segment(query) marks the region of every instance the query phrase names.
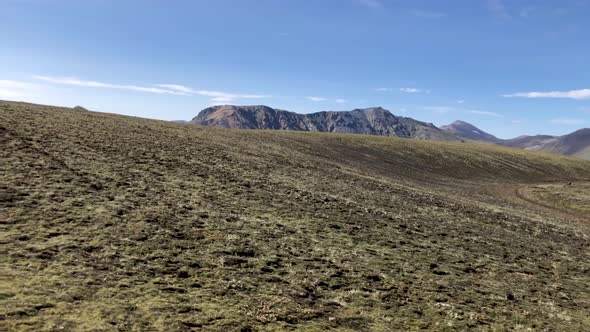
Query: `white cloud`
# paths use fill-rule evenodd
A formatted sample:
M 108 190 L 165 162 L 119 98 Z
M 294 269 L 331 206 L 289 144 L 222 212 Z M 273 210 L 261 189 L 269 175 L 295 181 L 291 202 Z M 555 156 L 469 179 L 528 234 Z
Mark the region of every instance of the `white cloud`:
M 35 79 L 55 84 L 70 85 L 84 87 L 103 88 L 143 92 L 161 94 L 166 94 L 183 96 L 200 95 L 198 96 L 212 97 L 211 102 L 228 103 L 235 101 L 237 99 L 257 99 L 270 98 L 273 96 L 267 95 L 245 94 L 226 93 L 228 92 L 205 90 L 197 90 L 186 86 L 175 84 L 159 84 L 151 87 L 147 86 L 126 85 L 105 83 L 92 81 L 85 81 L 74 78 L 58 78 L 43 76 L 34 76 Z
M 388 92 L 393 90 L 389 88 L 385 88 L 384 87 L 375 89 L 377 92 Z
M 36 85 L 30 83 L 17 81 L 7 80 L 0 80 L 0 98 L 4 98 L 8 99 L 25 97 L 29 95 L 26 93 L 32 89 L 36 88 Z
M 215 103 L 230 103 L 234 101 L 234 99 L 233 98 L 225 97 L 216 97 L 211 99 L 211 101 Z
M 309 100 L 311 101 L 318 102 L 326 101 L 326 98 L 321 97 L 309 96 L 305 98 Z
M 465 100 L 457 100 L 457 103 L 460 104 L 464 104 L 465 102 Z
M 189 94 L 193 93 L 194 91 L 193 89 L 185 86 L 174 84 L 159 84 L 158 86 L 162 88 L 174 90 L 181 92 L 183 92 Z
M 519 120 L 512 120 L 511 123 L 515 124 L 519 124 L 523 122 Z
M 152 93 L 161 94 L 184 95 L 188 95 L 184 92 L 175 90 L 165 89 L 154 87 L 146 87 L 131 85 L 127 85 L 113 84 L 91 81 L 83 81 L 76 78 L 56 78 L 44 76 L 32 76 L 36 79 L 50 83 L 57 84 L 77 86 L 83 87 L 106 88 L 113 89 L 134 91 Z
M 581 125 L 586 123 L 587 121 L 582 120 L 578 119 L 566 118 L 558 118 L 550 121 L 551 123 L 563 125 Z
M 496 117 L 503 117 L 503 115 L 494 112 L 475 110 L 469 110 L 468 113 L 480 115 Z
M 18 98 L 26 96 L 26 95 L 21 92 L 17 91 L 10 90 L 6 89 L 0 89 L 0 98 L 4 98 L 9 99 L 14 98 Z
M 440 12 L 426 11 L 417 9 L 413 9 L 412 11 L 411 9 L 411 14 L 417 17 L 428 19 L 435 19 L 444 17 L 447 15 L 444 13 Z
M 426 106 L 428 107 L 423 107 L 424 110 L 432 111 L 437 113 L 441 113 L 441 114 L 450 112 L 451 111 L 456 110 L 452 107 L 444 106 Z
M 412 88 L 402 88 L 398 89 L 402 92 L 409 93 L 418 93 L 422 91 L 420 89 Z
M 34 84 L 24 82 L 8 80 L 0 80 L 0 88 L 17 89 L 26 89 L 34 87 Z
M 189 95 L 198 95 L 202 96 L 211 97 L 211 102 L 225 103 L 229 103 L 233 102 L 237 99 L 261 99 L 270 98 L 273 96 L 267 95 L 245 94 L 237 94 L 218 91 L 204 90 L 196 90 L 186 86 L 171 84 L 160 84 L 157 86 L 164 88 L 170 89 Z
M 341 104 L 349 102 L 347 101 L 349 100 L 339 98 L 335 100 L 336 103 L 340 103 Z
M 557 98 L 580 99 L 590 99 L 590 89 L 580 89 L 582 90 L 561 91 L 539 92 L 523 92 L 501 95 L 504 97 L 510 97 L 533 98 Z

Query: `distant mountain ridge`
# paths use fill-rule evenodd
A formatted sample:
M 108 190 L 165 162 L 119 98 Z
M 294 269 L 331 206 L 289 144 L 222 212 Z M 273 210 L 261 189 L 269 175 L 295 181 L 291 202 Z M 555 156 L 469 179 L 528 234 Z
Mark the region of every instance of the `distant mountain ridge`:
M 559 136 L 543 135 L 536 135 L 532 136 L 528 135 L 524 135 L 512 139 L 502 140 L 502 145 L 530 150 L 539 150 L 542 146 L 555 141 Z
M 442 126 L 441 129 L 450 133 L 456 136 L 469 140 L 480 141 L 485 142 L 496 143 L 502 140 L 495 136 L 488 133 L 478 128 L 473 125 L 463 121 L 458 120 L 446 126 Z
M 531 146 L 523 147 L 526 149 L 538 151 L 542 151 L 556 153 L 588 159 L 590 159 L 590 128 L 584 128 L 569 134 L 561 136 L 546 139 L 543 141 Z M 534 138 L 538 138 L 540 136 L 531 136 Z
M 500 139 L 468 123 L 461 121 L 456 121 L 451 124 L 446 126 L 442 126 L 441 129 L 462 138 L 469 140 L 482 142 L 493 143 L 500 145 L 534 151 L 540 151 L 560 154 L 588 159 L 590 159 L 590 128 L 581 129 L 569 134 L 561 136 L 541 135 L 528 136 L 528 135 L 521 136 L 511 139 Z
M 200 112 L 190 123 L 200 125 L 212 126 L 225 128 L 286 130 L 346 133 L 378 135 L 430 140 L 456 141 L 461 139 L 440 129 L 432 124 L 405 117 L 399 117 L 380 107 L 357 109 L 350 111 L 331 111 L 306 114 L 301 114 L 273 108 L 261 105 L 253 106 L 243 106 L 226 105 L 210 107 Z
M 590 129 L 581 129 L 568 135 L 560 136 L 541 135 L 531 136 L 522 136 L 511 139 L 501 139 L 480 129 L 469 123 L 459 120 L 439 128 L 432 124 L 406 117 L 396 116 L 387 110 L 380 107 L 376 107 L 346 111 L 328 111 L 305 114 L 301 114 L 262 105 L 248 106 L 223 105 L 210 107 L 203 110 L 188 123 L 192 124 L 225 128 L 273 130 L 287 130 L 344 133 L 377 135 L 440 141 L 467 141 L 480 142 L 530 150 L 548 152 L 590 159 Z

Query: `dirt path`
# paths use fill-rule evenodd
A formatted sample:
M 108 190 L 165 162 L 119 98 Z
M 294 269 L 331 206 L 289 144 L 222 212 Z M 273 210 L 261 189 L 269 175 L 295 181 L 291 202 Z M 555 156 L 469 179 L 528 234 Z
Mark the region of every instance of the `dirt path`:
M 552 215 L 565 221 L 570 220 L 579 222 L 590 223 L 590 188 L 590 182 L 547 182 L 532 184 L 519 184 L 503 185 L 493 188 L 493 192 L 497 197 L 516 205 L 520 205 L 543 215 Z M 577 209 L 568 208 L 562 204 L 563 199 L 577 199 L 580 203 L 580 207 Z

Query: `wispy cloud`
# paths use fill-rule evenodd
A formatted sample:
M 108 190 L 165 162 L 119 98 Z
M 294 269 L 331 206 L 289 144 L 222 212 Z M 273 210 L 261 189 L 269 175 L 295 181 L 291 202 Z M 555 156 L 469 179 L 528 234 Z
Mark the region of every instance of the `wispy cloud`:
M 35 86 L 33 84 L 25 82 L 9 80 L 0 80 L 0 88 L 17 89 L 27 89 Z
M 381 87 L 381 88 L 374 89 L 376 90 L 374 91 L 381 92 L 389 92 L 393 90 L 390 88 Z
M 370 8 L 375 8 L 373 9 L 382 8 L 383 6 L 383 2 L 380 0 L 356 0 L 357 2 Z
M 469 110 L 466 112 L 473 114 L 481 115 L 485 116 L 498 117 L 502 117 L 504 116 L 498 113 L 486 111 L 474 110 Z
M 348 103 L 348 100 L 346 99 L 341 98 L 331 99 L 322 97 L 314 96 L 308 96 L 304 98 L 306 99 L 314 102 L 334 102 L 340 104 Z
M 194 91 L 192 88 L 181 85 L 173 84 L 160 84 L 156 86 L 163 88 L 179 92 L 181 93 L 190 94 L 194 93 Z
M 199 96 L 212 97 L 211 102 L 220 103 L 229 103 L 239 99 L 257 99 L 270 98 L 273 96 L 267 95 L 245 94 L 230 93 L 221 91 L 199 90 L 186 86 L 175 84 L 159 84 L 151 86 L 124 85 L 82 80 L 75 78 L 60 78 L 36 75 L 35 79 L 54 84 L 77 86 L 82 87 L 100 88 L 124 90 L 151 93 L 184 96 L 198 95 Z
M 432 11 L 427 11 L 418 9 L 414 9 L 409 12 L 413 15 L 420 18 L 431 19 L 436 19 L 445 17 L 446 15 L 445 13 Z
M 502 19 L 511 19 L 512 17 L 507 10 L 502 0 L 487 0 L 487 7 L 490 12 L 497 18 Z
M 504 97 L 510 97 L 533 98 L 556 98 L 581 99 L 590 99 L 590 89 L 580 89 L 582 90 L 561 91 L 539 92 L 523 92 L 501 95 Z
M 444 114 L 455 110 L 455 108 L 447 106 L 427 106 L 422 108 L 425 110 L 432 111 L 438 113 Z
M 154 87 L 145 87 L 133 85 L 125 85 L 105 83 L 93 81 L 86 81 L 80 80 L 76 78 L 56 78 L 44 76 L 34 76 L 35 79 L 54 84 L 69 85 L 83 87 L 104 88 L 113 89 L 134 91 L 161 94 L 187 95 L 187 93 L 179 91 Z
M 234 99 L 229 97 L 215 97 L 211 99 L 211 102 L 216 103 L 230 103 L 234 101 Z
M 10 80 L 0 80 L 0 98 L 4 98 L 8 99 L 15 98 L 19 98 L 28 96 L 27 92 L 31 89 L 36 87 L 36 85 L 30 83 Z
M 168 89 L 182 93 L 188 95 L 197 95 L 209 97 L 212 97 L 212 101 L 221 101 L 228 102 L 232 101 L 236 99 L 258 99 L 271 98 L 271 95 L 245 94 L 238 94 L 219 91 L 203 90 L 199 90 L 188 87 L 187 86 L 171 84 L 159 84 L 158 87 Z
M 399 91 L 407 93 L 418 93 L 422 91 L 420 89 L 412 88 L 400 88 Z
M 26 94 L 22 93 L 23 92 L 11 90 L 0 88 L 0 98 L 10 99 L 14 98 L 18 98 L 26 96 Z
M 465 102 L 465 100 L 457 100 L 457 103 L 460 104 L 464 104 Z
M 407 88 L 408 87 L 404 88 L 399 88 L 400 93 L 401 92 L 408 93 L 427 93 L 427 94 L 431 92 L 431 90 L 425 89 L 411 88 Z
M 318 102 L 322 102 L 327 100 L 326 98 L 314 96 L 309 96 L 307 97 L 306 98 L 306 99 L 311 101 Z
M 587 123 L 587 121 L 579 119 L 567 118 L 559 118 L 549 121 L 552 123 L 562 125 L 581 125 Z

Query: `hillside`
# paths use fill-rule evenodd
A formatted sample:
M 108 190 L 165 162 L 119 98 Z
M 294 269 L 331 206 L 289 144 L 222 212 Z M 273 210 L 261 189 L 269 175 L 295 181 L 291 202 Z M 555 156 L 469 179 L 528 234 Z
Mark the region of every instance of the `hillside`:
M 479 141 L 483 142 L 494 143 L 501 141 L 497 137 L 485 132 L 469 123 L 462 121 L 458 120 L 450 124 L 451 125 L 442 126 L 441 129 L 448 132 L 453 135 L 469 140 Z
M 549 142 L 542 145 L 538 150 L 549 152 L 558 153 L 566 155 L 576 156 L 581 155 L 587 154 L 590 149 L 590 128 L 584 128 L 586 129 L 581 129 L 570 134 L 558 137 L 555 141 Z
M 519 148 L 535 151 L 539 150 L 543 145 L 556 141 L 558 137 L 549 135 L 536 135 L 534 136 L 524 135 L 512 139 L 504 140 L 502 143 L 502 145 Z
M 349 112 L 321 112 L 306 114 L 301 114 L 275 109 L 265 106 L 241 106 L 225 105 L 210 107 L 201 112 L 189 123 L 223 128 L 246 129 L 263 129 L 347 133 L 392 136 L 421 139 L 453 141 L 459 140 L 455 137 L 448 134 L 431 124 L 404 117 L 399 117 L 380 107 L 354 110 Z
M 550 136 L 546 135 L 528 136 L 522 136 L 514 139 L 502 141 L 500 144 L 507 146 L 522 148 L 534 151 L 541 151 L 579 157 L 585 159 L 590 159 L 590 128 L 584 128 L 563 136 Z
M 466 141 L 490 143 L 536 151 L 542 151 L 579 157 L 588 159 L 590 148 L 590 139 L 586 129 L 560 137 L 546 135 L 524 136 L 506 140 L 500 139 L 466 122 L 458 120 L 448 125 L 438 128 L 432 124 L 405 117 L 399 117 L 380 107 L 338 112 L 321 112 L 302 114 L 276 109 L 261 105 L 255 106 L 244 106 L 224 105 L 210 107 L 202 111 L 188 123 L 199 125 L 223 128 L 281 130 L 323 132 L 361 134 L 388 136 L 438 141 Z M 176 123 L 185 123 L 180 121 Z
M 561 136 L 540 135 L 530 136 L 526 135 L 504 140 L 487 133 L 476 127 L 468 123 L 461 121 L 456 121 L 451 124 L 446 126 L 442 126 L 441 129 L 457 137 L 477 142 L 491 143 L 534 151 L 540 151 L 577 157 L 590 160 L 590 128 L 581 129 L 569 134 Z
M 590 241 L 590 161 L 492 145 L 400 139 L 396 137 L 293 131 L 228 130 L 31 104 L 0 102 L 0 239 L 4 252 L 0 257 L 0 330 L 242 331 L 291 330 L 389 331 L 394 330 L 525 330 L 590 331 Z

